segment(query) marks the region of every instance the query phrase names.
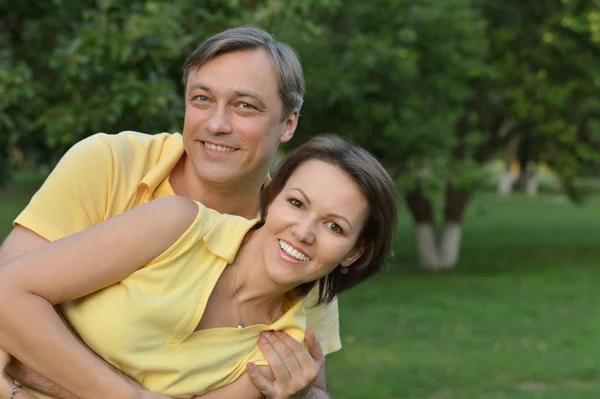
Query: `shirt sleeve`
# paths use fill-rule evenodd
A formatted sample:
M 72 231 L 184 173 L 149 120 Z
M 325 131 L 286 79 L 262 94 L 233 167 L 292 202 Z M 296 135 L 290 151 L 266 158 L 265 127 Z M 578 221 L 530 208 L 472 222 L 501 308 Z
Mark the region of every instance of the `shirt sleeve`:
M 104 220 L 109 206 L 114 173 L 113 162 L 113 154 L 110 145 L 103 134 L 96 134 L 85 139 L 75 145 L 66 153 L 41 187 L 36 193 L 23 211 L 18 215 L 13 224 L 22 226 L 51 241 L 76 233 Z
M 308 295 L 305 301 L 306 304 L 305 309 L 307 317 L 307 324 L 308 328 L 312 328 L 321 345 L 325 355 L 341 350 L 341 342 L 339 328 L 339 321 L 338 304 L 337 297 L 332 303 L 315 306 L 318 296 L 318 286 L 315 286 Z

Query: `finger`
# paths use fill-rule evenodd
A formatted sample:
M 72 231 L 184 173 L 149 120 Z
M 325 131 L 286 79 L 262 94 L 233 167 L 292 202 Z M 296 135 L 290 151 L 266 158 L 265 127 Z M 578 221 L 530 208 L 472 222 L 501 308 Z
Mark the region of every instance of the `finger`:
M 301 360 L 297 357 L 300 356 L 309 357 L 309 355 L 302 345 L 296 341 L 287 334 L 285 332 L 277 331 L 268 338 L 277 353 L 281 358 L 286 367 L 287 370 L 292 378 L 304 374 L 302 369 Z
M 321 345 L 315 334 L 313 329 L 308 329 L 306 333 L 306 341 L 309 353 L 316 363 L 320 365 L 324 364 L 325 360 L 325 356 Z
M 277 338 L 273 332 L 264 332 L 259 339 L 259 346 L 264 355 L 275 378 L 275 381 L 285 385 L 289 383 L 291 376 L 287 366 L 284 360 L 273 344 Z
M 279 331 L 275 333 L 281 341 L 292 351 L 298 362 L 303 369 L 309 368 L 311 369 L 315 367 L 315 361 L 312 356 L 304 345 L 293 338 L 283 331 Z
M 247 372 L 251 380 L 254 384 L 261 392 L 265 397 L 274 396 L 274 385 L 272 381 L 270 381 L 263 375 L 255 364 L 251 362 L 247 364 Z
M 313 333 L 311 338 L 309 331 L 308 334 L 309 334 L 308 339 L 312 339 L 312 345 L 316 346 L 314 349 L 318 359 L 314 359 L 313 356 L 303 344 L 297 341 L 283 331 L 276 333 L 283 343 L 284 342 L 293 353 L 300 366 L 300 370 L 293 370 L 292 378 L 295 382 L 295 386 L 304 389 L 309 385 L 311 385 L 317 377 L 322 365 L 324 362 L 320 360 L 318 350 L 320 346 Z

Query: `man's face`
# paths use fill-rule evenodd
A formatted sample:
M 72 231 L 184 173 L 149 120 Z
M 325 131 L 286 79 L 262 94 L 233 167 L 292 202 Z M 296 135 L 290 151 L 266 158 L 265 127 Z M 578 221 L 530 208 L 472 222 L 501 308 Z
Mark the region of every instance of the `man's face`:
M 186 90 L 186 108 L 183 133 L 184 147 L 190 163 L 197 177 L 202 181 L 218 185 L 254 185 L 262 183 L 275 156 L 278 145 L 291 139 L 297 124 L 298 111 L 294 111 L 282 121 L 283 104 L 279 96 L 275 74 L 270 56 L 263 50 L 252 50 L 227 53 L 214 58 L 197 70 L 191 72 L 188 78 Z

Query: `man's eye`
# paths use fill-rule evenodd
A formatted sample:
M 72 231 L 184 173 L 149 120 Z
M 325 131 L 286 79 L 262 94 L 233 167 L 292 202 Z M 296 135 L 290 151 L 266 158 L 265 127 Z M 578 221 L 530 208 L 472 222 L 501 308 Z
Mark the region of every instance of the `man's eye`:
M 207 102 L 208 100 L 207 96 L 199 95 L 198 96 L 194 96 L 192 99 L 192 101 L 199 102 Z
M 337 234 L 342 234 L 343 232 L 343 230 L 337 223 L 333 222 L 327 222 L 326 225 L 330 230 Z
M 253 110 L 257 108 L 252 105 L 244 102 L 243 102 L 239 104 L 239 106 L 240 108 L 248 110 Z

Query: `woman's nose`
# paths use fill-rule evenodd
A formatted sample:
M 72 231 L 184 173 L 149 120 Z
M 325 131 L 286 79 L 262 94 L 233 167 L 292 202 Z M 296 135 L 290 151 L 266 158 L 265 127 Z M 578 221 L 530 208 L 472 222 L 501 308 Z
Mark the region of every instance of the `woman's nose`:
M 301 241 L 305 242 L 308 244 L 314 243 L 315 235 L 313 229 L 313 222 L 309 219 L 305 219 L 300 221 L 293 226 L 292 231 L 296 238 Z

